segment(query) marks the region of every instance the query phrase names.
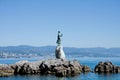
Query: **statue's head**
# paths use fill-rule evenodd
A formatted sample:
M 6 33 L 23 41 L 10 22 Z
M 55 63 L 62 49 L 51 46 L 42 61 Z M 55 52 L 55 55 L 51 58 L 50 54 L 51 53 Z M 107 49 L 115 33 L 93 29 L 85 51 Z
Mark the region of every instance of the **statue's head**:
M 60 31 L 57 32 L 60 33 Z

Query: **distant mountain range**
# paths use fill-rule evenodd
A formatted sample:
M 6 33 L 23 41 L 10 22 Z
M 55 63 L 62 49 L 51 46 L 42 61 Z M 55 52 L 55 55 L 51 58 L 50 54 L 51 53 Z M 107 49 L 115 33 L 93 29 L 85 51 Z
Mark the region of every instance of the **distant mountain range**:
M 82 56 L 97 57 L 120 57 L 120 48 L 110 48 L 108 49 L 100 47 L 92 48 L 80 48 L 68 47 L 64 47 L 65 54 L 68 55 L 75 55 Z M 4 47 L 0 47 L 0 54 L 1 56 L 5 54 L 9 55 L 14 54 L 36 54 L 39 56 L 50 55 L 54 55 L 55 50 L 55 46 L 44 46 L 38 47 L 23 45 L 19 45 L 21 46 L 12 46 Z

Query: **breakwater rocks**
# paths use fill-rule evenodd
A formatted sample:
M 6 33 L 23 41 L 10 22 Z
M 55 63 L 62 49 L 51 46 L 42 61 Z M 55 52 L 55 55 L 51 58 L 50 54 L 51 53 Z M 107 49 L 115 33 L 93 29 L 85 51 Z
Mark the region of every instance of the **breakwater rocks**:
M 120 66 L 113 65 L 112 62 L 108 61 L 104 62 L 99 62 L 97 66 L 96 64 L 94 71 L 98 73 L 119 73 L 120 71 Z
M 37 61 L 33 62 L 25 61 L 20 61 L 14 64 L 6 65 L 0 65 L 0 76 L 9 76 L 13 74 L 23 74 L 21 75 L 28 74 L 53 74 L 57 76 L 62 76 L 60 77 L 65 76 L 73 76 L 79 74 L 83 72 L 87 72 L 91 71 L 89 67 L 88 66 L 84 66 L 79 63 L 79 62 L 75 60 L 71 61 L 59 59 L 48 59 L 50 60 Z

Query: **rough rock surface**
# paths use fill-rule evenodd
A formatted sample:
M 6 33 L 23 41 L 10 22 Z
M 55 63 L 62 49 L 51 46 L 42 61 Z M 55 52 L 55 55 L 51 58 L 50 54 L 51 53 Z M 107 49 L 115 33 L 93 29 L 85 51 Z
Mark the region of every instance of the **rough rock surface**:
M 100 73 L 119 73 L 120 71 L 120 66 L 113 65 L 112 62 L 108 61 L 104 62 L 99 62 L 97 66 L 96 64 L 94 71 Z
M 58 59 L 54 60 L 49 60 L 43 61 L 41 65 L 40 64 L 40 69 L 41 73 L 45 73 L 50 74 L 48 73 L 55 74 L 57 76 L 70 76 L 78 74 L 84 71 L 84 70 L 81 69 L 83 68 L 82 65 L 79 64 L 79 62 L 74 60 L 75 61 L 69 61 Z M 90 69 L 89 66 L 88 68 Z
M 3 72 L 3 68 L 5 68 L 4 70 L 6 70 L 7 72 L 5 73 L 9 73 L 9 69 L 10 71 L 10 73 L 18 74 L 53 74 L 57 76 L 71 76 L 79 74 L 82 72 L 89 72 L 90 70 L 91 69 L 87 66 L 82 66 L 79 62 L 75 60 L 71 61 L 59 59 L 48 59 L 50 60 L 37 61 L 33 62 L 23 61 L 18 62 L 14 64 L 7 65 L 5 66 L 7 67 L 3 66 L 4 67 L 0 66 L 1 71 L 0 69 L 0 73 L 2 70 Z
M 4 64 L 0 64 L 0 77 L 3 76 L 10 76 L 14 74 L 14 71 L 11 67 L 11 66 Z
M 40 73 L 39 67 L 42 62 L 43 61 L 30 62 L 26 61 L 22 61 L 22 64 L 21 63 L 21 62 L 20 62 L 16 64 L 11 65 L 11 66 L 14 70 L 14 73 L 17 74 L 35 74 Z M 20 64 L 19 65 L 19 63 L 20 63 Z

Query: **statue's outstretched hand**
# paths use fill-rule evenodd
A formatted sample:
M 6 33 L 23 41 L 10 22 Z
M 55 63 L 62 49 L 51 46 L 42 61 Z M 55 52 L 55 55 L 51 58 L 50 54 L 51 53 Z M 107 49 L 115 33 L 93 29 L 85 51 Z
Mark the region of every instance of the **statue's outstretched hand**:
M 62 34 L 59 36 L 62 37 L 64 35 Z

